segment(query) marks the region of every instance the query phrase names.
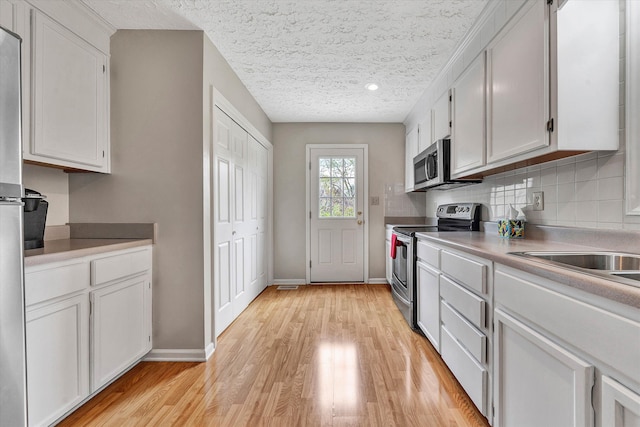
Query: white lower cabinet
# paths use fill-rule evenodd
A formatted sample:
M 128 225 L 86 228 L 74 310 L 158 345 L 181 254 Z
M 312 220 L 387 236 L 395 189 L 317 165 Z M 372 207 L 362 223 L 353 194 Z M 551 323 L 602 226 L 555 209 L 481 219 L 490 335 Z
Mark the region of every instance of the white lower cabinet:
M 494 313 L 495 328 L 494 407 L 495 405 L 494 426 L 534 427 L 543 426 L 583 427 L 594 425 L 594 413 L 591 403 L 591 392 L 594 381 L 594 367 L 589 363 L 584 361 L 550 339 L 502 310 L 498 309 Z
M 28 415 L 28 425 L 33 426 L 42 426 L 51 424 L 86 398 L 89 394 L 89 307 L 87 294 L 83 293 L 62 300 L 58 299 L 54 302 L 42 304 L 26 311 Z
M 124 371 L 148 352 L 151 348 L 151 338 L 147 321 L 149 304 L 147 303 L 151 295 L 151 283 L 149 278 L 145 275 L 98 289 L 90 294 L 92 309 L 91 335 L 92 369 L 91 391 L 94 392 Z
M 439 272 L 431 268 L 424 262 L 418 261 L 416 265 L 417 297 L 418 301 L 417 322 L 418 326 L 432 344 L 436 350 L 440 350 L 440 301 Z
M 30 426 L 48 426 L 56 422 L 142 358 L 151 348 L 151 271 L 152 267 L 151 246 L 146 246 L 25 268 L 26 337 L 28 412 Z
M 600 426 L 607 427 L 640 427 L 640 395 L 627 388 L 613 379 L 606 376 L 602 376 L 601 393 L 601 403 Z

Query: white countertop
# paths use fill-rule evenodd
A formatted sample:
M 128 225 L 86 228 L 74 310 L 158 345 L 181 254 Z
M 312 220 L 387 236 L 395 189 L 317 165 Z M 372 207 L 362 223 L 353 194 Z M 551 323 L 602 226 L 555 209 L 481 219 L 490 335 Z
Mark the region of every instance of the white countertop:
M 33 249 L 25 251 L 25 267 L 28 267 L 48 263 L 62 261 L 84 256 L 148 245 L 153 243 L 152 239 L 61 239 L 45 241 L 43 248 Z
M 514 268 L 579 289 L 583 291 L 640 309 L 640 287 L 624 284 L 598 276 L 580 272 L 572 269 L 551 265 L 515 255 L 508 252 L 538 251 L 610 251 L 610 249 L 553 241 L 529 239 L 503 239 L 492 233 L 476 232 L 430 232 L 417 234 L 418 239 L 427 240 L 456 249 Z M 640 247 L 636 253 L 640 253 Z

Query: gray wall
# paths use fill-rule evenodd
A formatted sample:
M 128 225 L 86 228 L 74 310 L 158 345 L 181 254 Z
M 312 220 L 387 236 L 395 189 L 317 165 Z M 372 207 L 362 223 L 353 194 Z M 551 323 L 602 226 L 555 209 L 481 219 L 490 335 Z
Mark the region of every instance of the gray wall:
M 154 296 L 153 309 L 154 349 L 203 349 L 210 340 L 210 315 L 205 312 L 210 291 L 206 291 L 203 216 L 203 204 L 209 205 L 203 193 L 203 163 L 203 147 L 209 139 L 208 98 L 210 83 L 220 87 L 221 91 L 266 136 L 270 136 L 270 123 L 258 105 L 201 31 L 147 31 L 125 30 L 116 32 L 111 41 L 111 121 L 112 171 L 111 175 L 77 174 L 70 176 L 70 221 L 75 222 L 157 222 L 159 228 L 158 241 L 154 249 Z
M 377 206 L 369 206 L 369 278 L 385 278 L 385 255 L 384 206 L 385 186 L 404 181 L 404 158 L 405 128 L 403 124 L 333 123 L 274 123 L 273 128 L 274 162 L 274 258 L 274 279 L 305 279 L 306 237 L 305 186 L 306 144 L 369 144 L 369 194 L 367 198 L 369 204 L 371 196 L 378 196 L 381 203 Z

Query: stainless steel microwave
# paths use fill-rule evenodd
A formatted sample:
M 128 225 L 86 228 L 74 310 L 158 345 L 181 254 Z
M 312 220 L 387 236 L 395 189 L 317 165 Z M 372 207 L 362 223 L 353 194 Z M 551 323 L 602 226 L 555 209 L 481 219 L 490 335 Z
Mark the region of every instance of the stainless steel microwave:
M 436 189 L 443 190 L 481 182 L 481 180 L 473 179 L 451 179 L 450 175 L 451 149 L 451 139 L 442 139 L 437 141 L 416 156 L 413 161 L 414 171 L 414 191 L 425 191 L 429 189 Z

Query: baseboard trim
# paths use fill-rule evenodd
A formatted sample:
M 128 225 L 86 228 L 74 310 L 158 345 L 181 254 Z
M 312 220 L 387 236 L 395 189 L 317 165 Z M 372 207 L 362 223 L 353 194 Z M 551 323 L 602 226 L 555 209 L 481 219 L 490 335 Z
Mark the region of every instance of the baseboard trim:
M 274 279 L 272 286 L 273 285 L 304 285 L 306 284 L 306 280 L 304 279 Z
M 208 360 L 213 354 L 215 350 L 215 348 L 214 343 L 209 343 L 205 349 L 205 359 Z
M 143 361 L 154 362 L 174 361 L 175 362 L 205 362 L 211 354 L 207 355 L 209 349 L 209 345 L 206 349 L 153 349 L 144 357 Z M 210 347 L 214 347 L 212 343 Z M 212 349 L 210 353 L 214 353 Z
M 385 278 L 371 278 L 368 280 L 368 284 L 388 284 L 387 279 Z

